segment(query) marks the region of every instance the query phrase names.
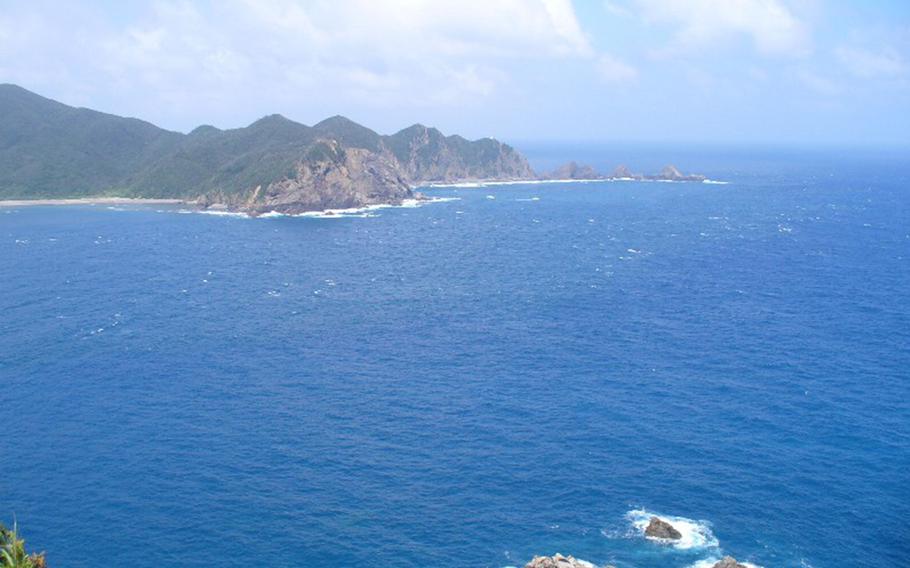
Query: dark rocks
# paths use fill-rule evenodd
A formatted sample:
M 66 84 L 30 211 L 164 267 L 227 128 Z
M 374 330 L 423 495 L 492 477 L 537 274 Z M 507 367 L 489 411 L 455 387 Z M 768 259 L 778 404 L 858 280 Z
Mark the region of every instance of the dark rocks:
M 681 538 L 682 534 L 669 523 L 657 517 L 651 517 L 650 521 L 645 530 L 645 535 L 654 538 L 677 540 Z
M 713 565 L 713 568 L 748 568 L 742 564 L 737 562 L 736 559 L 730 556 L 725 556 L 719 561 Z
M 596 568 L 592 563 L 569 556 L 566 557 L 558 553 L 553 556 L 547 557 L 535 556 L 530 562 L 525 565 L 525 568 Z

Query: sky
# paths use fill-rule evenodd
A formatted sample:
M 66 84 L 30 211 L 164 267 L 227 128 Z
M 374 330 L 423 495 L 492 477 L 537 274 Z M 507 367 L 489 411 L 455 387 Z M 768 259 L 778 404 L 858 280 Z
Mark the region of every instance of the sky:
M 203 123 L 233 129 L 275 112 L 309 125 L 334 114 L 343 114 L 384 134 L 418 122 L 472 138 L 491 136 L 510 141 L 601 142 L 679 142 L 737 144 L 910 145 L 910 0 L 266 0 L 158 1 L 106 0 L 76 2 L 0 0 L 0 82 L 13 83 L 64 103 L 147 120 L 165 128 L 186 132 Z

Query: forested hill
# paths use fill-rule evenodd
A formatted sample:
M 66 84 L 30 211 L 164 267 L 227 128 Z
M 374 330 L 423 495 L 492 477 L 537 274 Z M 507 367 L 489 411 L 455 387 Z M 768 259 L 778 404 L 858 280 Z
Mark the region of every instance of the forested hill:
M 342 116 L 332 117 L 310 127 L 274 114 L 243 128 L 224 130 L 202 125 L 188 134 L 167 131 L 145 121 L 65 105 L 11 84 L 0 85 L 0 199 L 54 198 L 112 196 L 197 200 L 202 204 L 220 203 L 230 207 L 253 210 L 268 208 L 291 211 L 361 206 L 373 203 L 396 202 L 411 196 L 411 187 L 426 182 L 449 182 L 470 179 L 529 179 L 535 176 L 526 159 L 512 147 L 490 138 L 472 141 L 417 124 L 385 137 Z

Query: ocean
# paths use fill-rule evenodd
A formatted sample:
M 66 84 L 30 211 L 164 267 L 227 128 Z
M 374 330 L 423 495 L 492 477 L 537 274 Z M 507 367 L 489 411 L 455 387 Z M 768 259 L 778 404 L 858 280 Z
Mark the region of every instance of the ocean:
M 487 567 L 523 566 L 533 555 L 560 553 L 621 568 L 708 566 L 724 553 L 762 567 L 901 566 L 910 562 L 910 165 L 898 152 L 749 149 L 704 151 L 538 147 L 527 150 L 535 165 L 550 166 L 574 154 L 605 168 L 625 160 L 632 169 L 654 171 L 667 161 L 727 184 L 611 182 L 432 188 L 433 203 L 322 218 L 246 218 L 183 213 L 170 206 L 85 206 L 0 208 L 0 521 L 18 523 L 31 549 L 47 550 L 50 567 L 342 566 Z M 685 537 L 674 546 L 643 539 L 641 524 L 653 513 L 675 518 Z

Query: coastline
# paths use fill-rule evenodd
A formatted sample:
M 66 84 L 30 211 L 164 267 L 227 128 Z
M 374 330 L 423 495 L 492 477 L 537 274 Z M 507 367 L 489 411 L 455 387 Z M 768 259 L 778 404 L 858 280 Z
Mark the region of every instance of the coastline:
M 5 207 L 17 207 L 51 205 L 127 205 L 131 204 L 140 205 L 183 204 L 191 203 L 184 200 L 178 199 L 161 199 L 139 198 L 109 197 L 90 197 L 88 198 L 43 199 L 0 200 L 0 208 Z

